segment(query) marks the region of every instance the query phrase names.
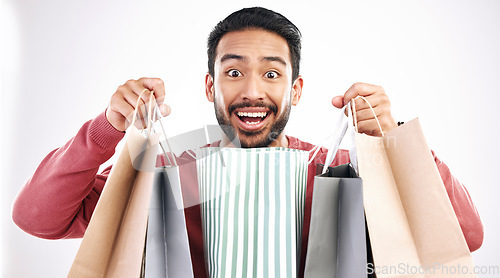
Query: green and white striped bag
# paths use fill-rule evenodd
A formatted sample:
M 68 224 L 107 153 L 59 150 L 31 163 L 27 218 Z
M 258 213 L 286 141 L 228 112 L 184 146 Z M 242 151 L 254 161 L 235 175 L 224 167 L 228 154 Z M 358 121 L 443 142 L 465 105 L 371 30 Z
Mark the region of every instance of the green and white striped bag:
M 249 149 L 233 148 L 202 148 L 197 155 L 197 165 L 207 269 L 211 278 L 226 277 L 297 277 L 299 263 L 306 189 L 308 152 L 294 149 L 282 148 L 253 148 Z

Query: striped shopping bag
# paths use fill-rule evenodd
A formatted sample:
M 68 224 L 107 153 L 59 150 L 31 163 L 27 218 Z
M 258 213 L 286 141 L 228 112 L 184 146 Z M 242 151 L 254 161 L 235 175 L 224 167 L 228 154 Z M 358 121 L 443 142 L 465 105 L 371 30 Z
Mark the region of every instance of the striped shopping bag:
M 250 149 L 232 148 L 202 148 L 197 156 L 197 166 L 202 218 L 204 241 L 209 277 L 297 277 L 299 262 L 306 188 L 308 152 L 285 148 L 254 148 Z

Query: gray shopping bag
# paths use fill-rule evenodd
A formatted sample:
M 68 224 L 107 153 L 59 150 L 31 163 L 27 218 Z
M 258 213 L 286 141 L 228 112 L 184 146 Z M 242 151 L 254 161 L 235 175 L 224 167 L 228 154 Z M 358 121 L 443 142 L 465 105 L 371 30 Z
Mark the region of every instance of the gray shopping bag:
M 183 277 L 193 277 L 193 272 L 187 231 L 184 212 L 184 208 L 179 173 L 179 167 L 163 167 L 156 170 L 148 222 L 145 256 L 144 275 L 148 278 Z
M 319 278 L 323 277 L 346 278 L 366 277 L 367 258 L 365 228 L 365 221 L 363 203 L 362 181 L 358 176 L 350 164 L 345 164 L 333 168 L 329 167 L 326 173 L 315 176 L 312 203 L 309 235 L 305 269 L 304 278 Z

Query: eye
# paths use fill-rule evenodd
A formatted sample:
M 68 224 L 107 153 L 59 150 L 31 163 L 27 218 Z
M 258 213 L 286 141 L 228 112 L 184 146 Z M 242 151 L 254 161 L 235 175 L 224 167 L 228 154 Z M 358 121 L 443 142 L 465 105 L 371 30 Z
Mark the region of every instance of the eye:
M 238 77 L 242 76 L 241 72 L 237 71 L 239 70 L 232 69 L 232 70 L 227 71 L 227 74 L 231 77 Z
M 269 71 L 265 73 L 265 77 L 270 79 L 274 79 L 278 77 L 280 75 L 275 71 Z

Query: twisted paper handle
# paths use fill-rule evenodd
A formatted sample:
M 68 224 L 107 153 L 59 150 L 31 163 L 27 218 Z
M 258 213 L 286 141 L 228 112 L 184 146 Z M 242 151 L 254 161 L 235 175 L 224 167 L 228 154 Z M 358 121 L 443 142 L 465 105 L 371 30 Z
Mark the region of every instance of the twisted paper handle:
M 376 114 L 373 107 L 372 106 L 365 97 L 361 96 L 357 96 L 356 98 L 360 98 L 366 102 L 371 110 L 377 123 L 380 130 L 382 136 L 384 136 L 384 133 L 380 123 Z M 350 101 L 351 105 L 353 111 L 354 125 L 356 132 L 358 131 L 357 120 L 356 112 L 355 103 L 354 101 Z
M 166 132 L 161 120 L 163 117 L 159 111 L 157 103 L 155 103 L 153 108 L 154 97 L 150 97 L 148 108 L 147 117 L 147 134 L 151 133 L 152 127 L 154 120 L 154 116 L 157 115 L 160 126 L 164 135 L 167 148 L 166 149 L 164 145 L 160 140 L 159 144 L 168 161 L 169 165 L 178 166 L 175 156 L 176 155 L 172 155 L 173 164 L 168 154 L 169 152 L 172 153 L 170 145 L 167 138 Z M 134 112 L 132 122 L 133 125 L 137 119 L 138 109 L 144 93 L 148 91 L 148 89 L 144 89 L 139 95 Z M 153 91 L 150 92 L 154 95 Z

